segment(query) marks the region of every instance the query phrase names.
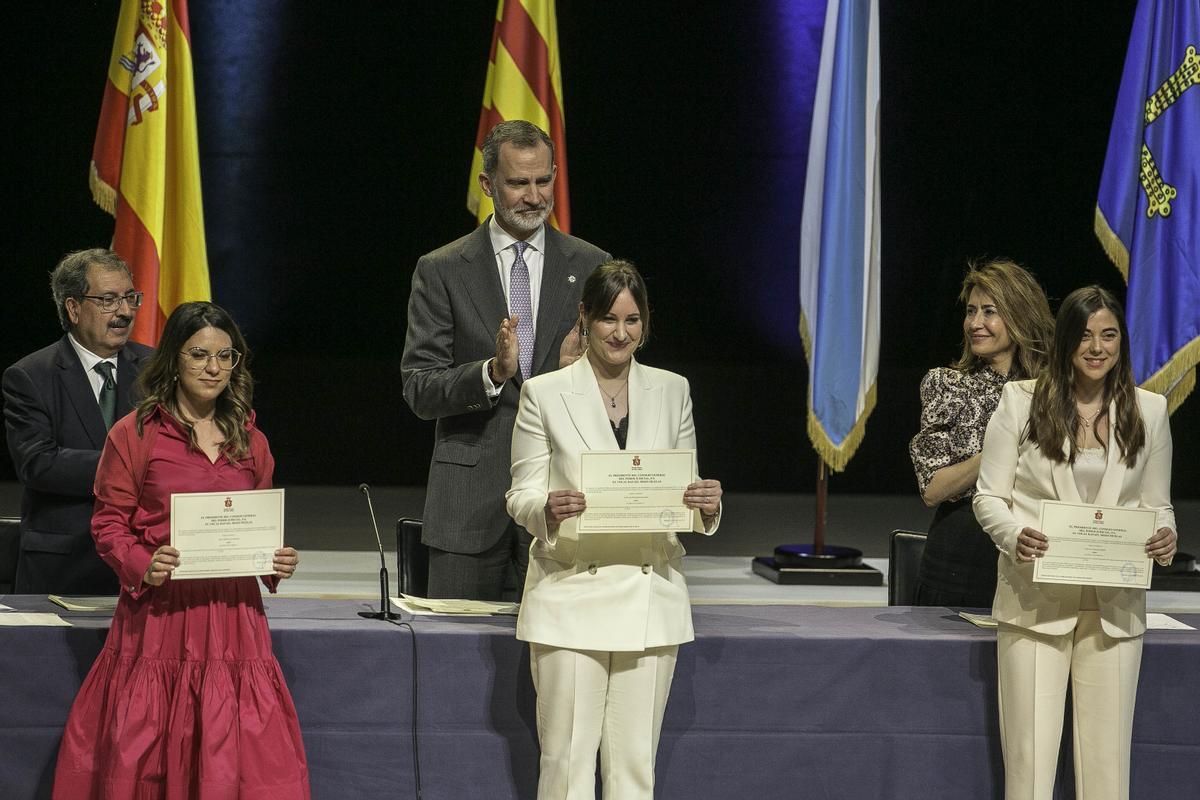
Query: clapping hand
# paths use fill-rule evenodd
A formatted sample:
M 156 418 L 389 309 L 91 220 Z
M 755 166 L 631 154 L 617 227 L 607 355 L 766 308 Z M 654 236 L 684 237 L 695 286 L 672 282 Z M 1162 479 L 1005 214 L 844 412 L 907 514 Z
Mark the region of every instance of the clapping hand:
M 517 335 L 518 315 L 514 315 L 501 321 L 496 337 L 496 352 L 492 367 L 492 380 L 498 385 L 515 375 L 519 367 L 519 343 Z

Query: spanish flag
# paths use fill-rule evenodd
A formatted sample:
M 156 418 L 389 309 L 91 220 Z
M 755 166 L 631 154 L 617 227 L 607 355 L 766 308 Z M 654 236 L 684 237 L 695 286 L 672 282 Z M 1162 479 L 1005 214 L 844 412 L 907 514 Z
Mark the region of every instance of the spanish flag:
M 130 264 L 136 289 L 145 293 L 145 303 L 137 316 L 132 339 L 150 345 L 156 344 L 167 315 L 181 302 L 211 299 L 204 231 L 187 0 L 122 0 L 93 152 L 89 181 L 95 202 L 116 218 L 112 249 Z
M 481 224 L 493 212 L 493 203 L 479 188 L 477 176 L 482 169 L 482 145 L 489 131 L 499 122 L 516 119 L 526 120 L 548 132 L 554 144 L 557 173 L 551 222 L 559 230 L 569 233 L 570 222 L 561 75 L 555 5 L 554 0 L 499 0 L 486 79 L 480 120 L 469 179 L 467 206 Z

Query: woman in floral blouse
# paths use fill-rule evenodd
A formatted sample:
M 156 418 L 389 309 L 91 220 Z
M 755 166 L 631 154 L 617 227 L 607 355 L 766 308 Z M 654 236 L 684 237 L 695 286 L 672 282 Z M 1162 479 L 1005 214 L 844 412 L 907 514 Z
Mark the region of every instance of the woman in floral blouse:
M 991 607 L 997 579 L 997 553 L 992 542 L 977 523 L 971 505 L 977 479 L 985 431 L 1007 380 L 1035 378 L 1044 364 L 1054 325 L 1045 293 L 1030 273 L 1010 260 L 998 259 L 969 267 L 958 300 L 965 303 L 963 353 L 954 365 L 931 369 L 921 382 L 921 428 L 909 445 L 921 497 L 929 507 L 936 507 L 918 576 L 914 605 Z

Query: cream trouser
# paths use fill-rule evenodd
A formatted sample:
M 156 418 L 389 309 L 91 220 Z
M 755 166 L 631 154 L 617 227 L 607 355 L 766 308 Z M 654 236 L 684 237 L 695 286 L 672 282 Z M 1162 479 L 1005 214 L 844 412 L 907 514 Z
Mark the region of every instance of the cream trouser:
M 1062 732 L 1067 682 L 1071 681 L 1076 795 L 1079 800 L 1124 800 L 1129 797 L 1130 753 L 1135 700 L 1142 648 L 1142 636 L 1113 640 L 1102 631 L 1099 611 L 1080 611 L 1075 629 L 1065 635 L 1047 635 L 1004 624 L 999 625 L 998 640 L 999 699 L 1001 742 L 1005 765 L 1005 800 L 1042 800 L 1051 798 Z
M 530 643 L 532 680 L 537 694 L 537 722 L 541 752 L 537 800 L 575 800 L 595 797 L 596 754 L 600 753 L 603 796 L 606 800 L 653 800 L 655 755 L 676 661 L 677 645 L 632 652 L 580 651 Z

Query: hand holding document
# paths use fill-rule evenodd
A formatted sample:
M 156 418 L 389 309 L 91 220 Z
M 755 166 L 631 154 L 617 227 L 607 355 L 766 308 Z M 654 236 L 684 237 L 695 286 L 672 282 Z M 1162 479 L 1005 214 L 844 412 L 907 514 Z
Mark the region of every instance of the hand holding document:
M 1034 560 L 1034 582 L 1149 589 L 1152 576 L 1152 561 L 1145 551 L 1145 544 L 1155 532 L 1156 512 L 1150 509 L 1110 507 L 1049 501 L 1042 501 L 1040 530 L 1048 539 L 1049 545 L 1043 556 Z
M 272 575 L 274 552 L 283 546 L 284 518 L 284 489 L 269 489 L 219 493 L 179 493 L 171 495 L 171 517 L 170 544 L 180 552 L 180 563 L 171 574 L 172 580 L 225 577 Z
M 683 502 L 684 492 L 696 473 L 694 449 L 682 450 L 614 451 L 584 451 L 581 455 L 581 489 L 586 497 L 587 508 L 581 515 L 577 530 L 581 533 L 684 531 L 692 529 L 693 512 Z

